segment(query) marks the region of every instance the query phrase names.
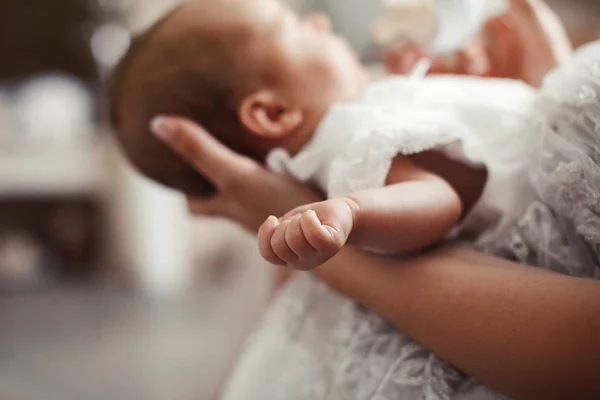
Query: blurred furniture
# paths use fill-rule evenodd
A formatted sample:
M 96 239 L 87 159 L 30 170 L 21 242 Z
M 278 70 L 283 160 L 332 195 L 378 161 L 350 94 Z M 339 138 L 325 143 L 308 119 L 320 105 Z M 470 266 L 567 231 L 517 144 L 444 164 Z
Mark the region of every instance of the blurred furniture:
M 0 122 L 0 243 L 22 243 L 21 252 L 25 253 L 28 242 L 33 253 L 37 250 L 44 255 L 41 261 L 61 277 L 77 279 L 91 276 L 100 263 L 103 228 L 101 196 L 105 167 L 101 134 L 86 138 L 81 131 L 82 140 L 65 140 L 61 142 L 59 137 L 28 137 L 27 126 L 37 132 L 58 132 L 57 126 L 43 126 L 49 122 L 57 122 L 62 115 L 73 114 L 77 111 L 67 105 L 60 109 L 60 100 L 48 95 L 44 104 L 38 102 L 40 91 L 32 92 L 20 91 L 33 77 L 50 73 L 69 77 L 82 84 L 82 91 L 98 87 L 98 76 L 95 62 L 89 45 L 94 26 L 97 22 L 97 3 L 93 1 L 67 0 L 2 0 L 0 4 L 0 52 L 3 56 L 0 67 Z M 87 127 L 93 125 L 93 116 L 80 114 Z M 13 256 L 17 256 L 16 245 L 7 245 Z M 94 104 L 95 97 L 90 100 L 88 93 L 84 99 Z M 80 98 L 74 104 L 84 106 Z M 53 94 L 63 93 L 64 86 Z M 43 109 L 43 116 L 36 113 Z
M 91 84 L 97 84 L 96 66 L 88 45 L 97 14 L 96 1 L 68 0 L 1 0 L 0 5 L 0 52 L 3 56 L 0 65 L 0 81 L 17 81 L 45 71 L 61 71 L 74 75 Z
M 125 161 L 115 147 L 111 156 L 112 171 L 111 186 L 108 192 L 108 221 L 110 232 L 111 264 L 127 272 L 142 289 L 151 294 L 159 296 L 173 296 L 187 291 L 192 285 L 193 269 L 191 253 L 191 228 L 192 220 L 187 211 L 183 197 L 179 194 L 165 189 L 137 174 Z
M 11 240 L 13 235 L 21 236 L 35 243 L 48 254 L 47 263 L 54 277 L 70 280 L 90 280 L 97 272 L 104 260 L 105 228 L 104 217 L 105 207 L 104 194 L 109 175 L 106 154 L 106 143 L 99 137 L 70 146 L 41 146 L 34 142 L 0 151 L 0 240 Z
M 47 196 L 86 196 L 98 194 L 101 190 L 106 171 L 106 141 L 99 137 L 92 140 L 70 146 L 61 146 L 50 149 L 43 145 L 38 146 L 34 143 L 17 147 L 8 152 L 0 150 L 0 198 L 17 197 L 21 198 Z

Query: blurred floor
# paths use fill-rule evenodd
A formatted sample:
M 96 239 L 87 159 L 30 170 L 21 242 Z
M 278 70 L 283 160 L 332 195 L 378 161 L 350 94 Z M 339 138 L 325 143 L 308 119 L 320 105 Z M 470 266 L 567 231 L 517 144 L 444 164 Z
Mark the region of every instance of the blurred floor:
M 159 302 L 128 294 L 99 289 L 89 290 L 74 288 L 0 297 L 0 400 L 200 400 L 213 399 L 237 352 L 240 340 L 256 318 L 260 300 L 255 289 L 247 284 L 257 280 L 251 272 L 220 289 L 215 287 L 176 301 Z

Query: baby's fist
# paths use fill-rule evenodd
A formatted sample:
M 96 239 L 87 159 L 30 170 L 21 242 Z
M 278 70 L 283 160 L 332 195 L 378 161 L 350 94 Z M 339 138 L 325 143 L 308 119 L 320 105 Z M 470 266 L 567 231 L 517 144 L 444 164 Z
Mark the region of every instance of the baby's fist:
M 358 208 L 355 202 L 348 199 L 334 199 L 297 208 L 280 219 L 271 216 L 259 230 L 259 247 L 261 255 L 269 262 L 278 265 L 286 265 L 293 268 L 303 270 L 311 270 L 323 264 L 337 254 L 346 243 L 351 233 Z

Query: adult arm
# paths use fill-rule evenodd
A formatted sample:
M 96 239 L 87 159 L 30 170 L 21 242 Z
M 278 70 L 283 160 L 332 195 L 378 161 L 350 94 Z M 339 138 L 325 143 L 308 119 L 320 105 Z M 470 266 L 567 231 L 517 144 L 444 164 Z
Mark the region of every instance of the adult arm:
M 384 61 L 390 73 L 405 74 L 411 71 L 420 58 L 427 57 L 432 59 L 431 74 L 461 74 L 512 78 L 522 80 L 535 87 L 540 85 L 546 73 L 569 57 L 572 47 L 565 29 L 558 17 L 542 0 L 510 0 L 508 13 L 492 19 L 484 26 L 482 38 L 476 38 L 451 57 L 431 54 L 425 49 L 411 43 L 400 43 L 394 46 L 386 53 Z
M 347 249 L 314 273 L 331 287 L 381 315 L 440 356 L 486 384 L 516 399 L 539 400 L 566 399 L 600 399 L 600 283 L 595 281 L 572 278 L 488 257 L 464 248 L 444 247 L 422 256 L 404 261 L 374 257 L 357 250 Z

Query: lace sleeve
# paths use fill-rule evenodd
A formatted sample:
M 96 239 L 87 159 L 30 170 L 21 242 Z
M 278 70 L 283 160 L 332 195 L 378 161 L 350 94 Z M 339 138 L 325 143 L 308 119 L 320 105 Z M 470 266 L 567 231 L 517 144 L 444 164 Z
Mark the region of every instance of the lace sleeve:
M 356 135 L 355 139 L 332 162 L 328 185 L 328 197 L 339 197 L 355 192 L 384 186 L 394 158 L 399 154 L 408 155 L 438 148 L 453 157 L 464 157 L 464 161 L 480 162 L 482 154 L 478 137 L 451 111 L 420 109 L 404 109 L 400 113 L 395 110 L 390 110 L 385 114 L 394 115 L 393 119 L 381 121 Z

